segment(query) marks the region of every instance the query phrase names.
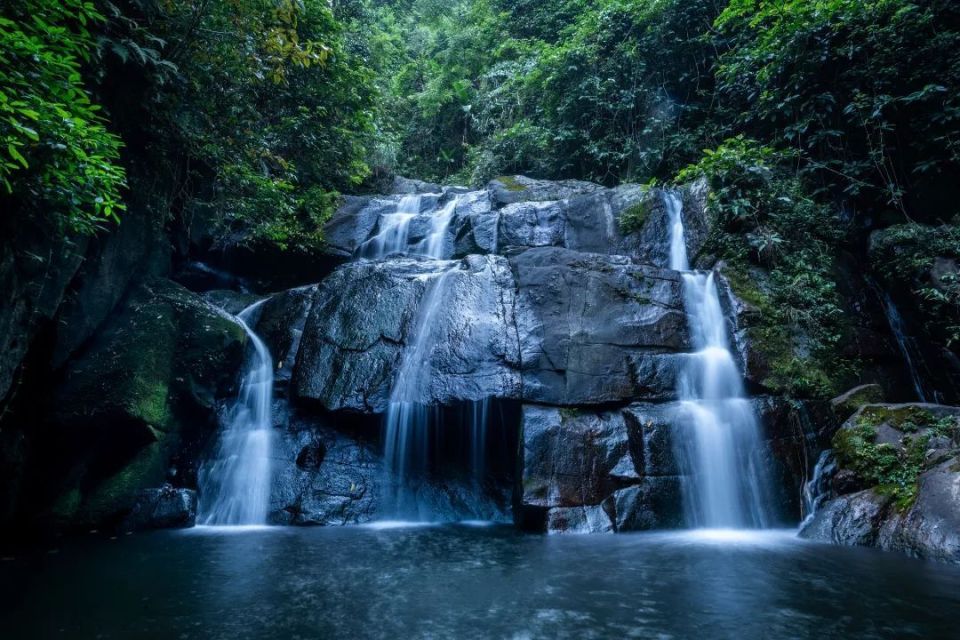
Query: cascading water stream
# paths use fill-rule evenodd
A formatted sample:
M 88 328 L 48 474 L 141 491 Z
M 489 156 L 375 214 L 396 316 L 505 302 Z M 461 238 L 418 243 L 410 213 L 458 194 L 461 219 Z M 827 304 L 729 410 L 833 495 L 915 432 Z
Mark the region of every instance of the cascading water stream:
M 391 254 L 406 251 L 408 247 L 410 225 L 414 218 L 420 214 L 422 203 L 422 195 L 417 194 L 404 196 L 399 201 L 395 212 L 380 215 L 379 232 L 363 244 L 358 251 L 359 255 L 373 259 L 379 259 Z
M 204 464 L 199 473 L 200 502 L 198 513 L 198 523 L 204 525 L 261 525 L 266 523 L 269 506 L 271 481 L 272 419 L 272 398 L 274 379 L 272 360 L 266 345 L 251 329 L 248 322 L 265 301 L 260 301 L 242 311 L 235 318 L 245 331 L 254 349 L 247 362 L 237 399 L 227 413 L 216 456 Z
M 396 225 L 400 232 L 393 232 L 394 218 L 381 222 L 383 240 L 372 239 L 362 255 L 382 259 L 394 253 L 406 253 L 422 256 L 430 267 L 420 278 L 424 283 L 424 289 L 413 328 L 392 388 L 384 428 L 384 449 L 388 486 L 394 486 L 393 504 L 385 507 L 396 518 L 426 520 L 434 518 L 429 508 L 418 501 L 416 480 L 426 474 L 430 459 L 432 416 L 440 414 L 423 403 L 424 391 L 432 382 L 431 356 L 440 338 L 435 331 L 435 319 L 446 303 L 450 283 L 456 276 L 460 263 L 443 260 L 450 225 L 462 200 L 471 198 L 472 193 L 454 196 L 439 208 L 420 212 L 421 203 L 403 198 L 397 210 L 418 211 L 409 219 L 401 219 Z M 472 405 L 466 416 L 470 447 L 470 463 L 475 479 L 483 475 L 488 403 L 480 400 Z M 409 239 L 410 219 L 416 215 L 430 215 L 429 233 L 420 241 L 411 245 Z
M 762 448 L 757 418 L 749 401 L 745 395 L 743 381 L 732 352 L 714 274 L 689 271 L 680 198 L 671 193 L 665 195 L 669 224 L 670 268 L 682 272 L 684 299 L 694 353 L 688 355 L 678 378 L 681 423 L 690 430 L 677 440 L 678 454 L 688 476 L 684 491 L 686 518 L 689 525 L 710 528 L 735 528 L 766 527 L 771 522 L 767 512 L 767 482 L 758 459 Z

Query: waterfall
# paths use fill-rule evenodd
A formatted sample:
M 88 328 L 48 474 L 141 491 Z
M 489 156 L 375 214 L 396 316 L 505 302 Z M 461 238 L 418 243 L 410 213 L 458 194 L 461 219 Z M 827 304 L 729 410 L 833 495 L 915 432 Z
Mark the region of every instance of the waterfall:
M 830 480 L 836 470 L 836 462 L 831 448 L 821 452 L 813 471 L 811 479 L 804 484 L 803 491 L 804 521 L 800 524 L 801 529 L 811 521 L 819 508 L 831 495 Z
M 762 450 L 758 421 L 751 404 L 745 395 L 743 381 L 732 352 L 714 274 L 690 271 L 687 257 L 681 202 L 677 194 L 667 193 L 665 202 L 669 220 L 670 268 L 681 272 L 685 306 L 694 353 L 688 355 L 678 377 L 679 421 L 683 429 L 681 437 L 676 438 L 679 459 L 688 476 L 683 490 L 687 523 L 696 527 L 725 528 L 768 527 L 766 478 L 761 470 L 760 454 Z
M 379 232 L 360 246 L 358 251 L 359 255 L 372 259 L 379 259 L 391 254 L 406 251 L 409 243 L 409 232 L 411 223 L 416 216 L 420 214 L 422 199 L 421 194 L 403 196 L 400 200 L 394 213 L 380 215 Z
M 939 402 L 938 394 L 934 393 L 932 397 L 926 390 L 916 362 L 923 360 L 918 347 L 914 338 L 906 333 L 903 320 L 890 295 L 875 283 L 872 283 L 881 303 L 890 329 L 896 341 L 910 375 L 912 384 L 918 400 L 925 403 L 930 401 Z
M 242 311 L 235 318 L 245 331 L 254 349 L 246 364 L 238 396 L 227 412 L 216 455 L 199 470 L 200 503 L 198 513 L 198 523 L 205 525 L 253 525 L 266 523 L 270 497 L 271 477 L 272 422 L 273 362 L 266 346 L 247 324 L 265 301 L 260 301 Z
M 431 356 L 440 338 L 435 331 L 435 318 L 448 302 L 448 290 L 459 269 L 459 263 L 443 260 L 448 231 L 461 201 L 472 194 L 456 195 L 439 208 L 420 213 L 420 203 L 404 198 L 398 206 L 398 213 L 383 216 L 380 233 L 370 241 L 361 255 L 383 258 L 392 253 L 407 253 L 421 256 L 437 268 L 417 277 L 425 283 L 413 328 L 408 338 L 391 392 L 384 425 L 384 453 L 388 486 L 394 486 L 393 504 L 385 506 L 396 517 L 426 520 L 434 516 L 429 507 L 420 503 L 417 496 L 417 481 L 429 472 L 430 455 L 436 434 L 430 430 L 440 426 L 440 412 L 422 403 L 432 379 Z M 474 478 L 479 482 L 484 472 L 484 457 L 486 442 L 488 402 L 484 400 L 471 404 L 464 416 L 468 432 L 469 462 Z M 409 222 L 417 215 L 430 215 L 429 233 L 412 246 L 409 239 Z

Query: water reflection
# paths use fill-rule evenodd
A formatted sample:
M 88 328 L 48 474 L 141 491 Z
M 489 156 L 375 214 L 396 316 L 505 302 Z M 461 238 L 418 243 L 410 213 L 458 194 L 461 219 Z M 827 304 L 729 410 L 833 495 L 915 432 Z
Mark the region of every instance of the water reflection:
M 755 532 L 749 536 L 720 531 L 612 536 L 526 536 L 500 526 L 397 527 L 392 528 L 298 529 L 279 528 L 229 533 L 213 530 L 133 536 L 119 541 L 75 544 L 58 555 L 0 563 L 0 578 L 14 598 L 0 605 L 0 625 L 6 638 L 64 637 L 145 638 L 427 638 L 689 638 L 827 638 L 952 637 L 960 596 L 960 569 L 866 550 L 838 548 L 796 540 L 789 532 Z

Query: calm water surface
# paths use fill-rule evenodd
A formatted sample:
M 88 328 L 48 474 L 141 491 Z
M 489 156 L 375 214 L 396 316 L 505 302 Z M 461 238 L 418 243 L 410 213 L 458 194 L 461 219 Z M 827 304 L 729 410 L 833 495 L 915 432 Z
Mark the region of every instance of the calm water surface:
M 960 638 L 960 568 L 912 560 L 869 550 L 839 548 L 796 540 L 791 533 L 737 534 L 690 533 L 568 537 L 520 535 L 508 527 L 455 526 L 322 529 L 279 528 L 232 531 L 201 529 L 72 542 L 56 552 L 0 561 L 0 637 L 9 640 L 24 638 L 283 638 Z

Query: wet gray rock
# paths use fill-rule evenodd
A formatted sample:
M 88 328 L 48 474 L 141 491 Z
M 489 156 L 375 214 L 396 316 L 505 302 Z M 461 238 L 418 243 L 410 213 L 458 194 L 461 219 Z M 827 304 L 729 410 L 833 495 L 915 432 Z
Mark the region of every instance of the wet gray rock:
M 441 185 L 420 180 L 408 178 L 400 176 L 395 176 L 392 187 L 392 194 L 411 194 L 434 193 L 440 192 L 442 189 Z
M 893 514 L 880 529 L 878 544 L 881 548 L 901 551 L 911 556 L 960 563 L 960 457 L 955 457 L 920 475 L 917 502 L 903 515 Z
M 546 247 L 525 251 L 507 260 L 498 256 L 471 256 L 458 262 L 439 262 L 400 257 L 380 262 L 355 262 L 343 266 L 319 286 L 303 329 L 303 339 L 294 370 L 294 393 L 299 399 L 318 401 L 327 409 L 379 413 L 385 410 L 391 386 L 417 328 L 417 321 L 428 292 L 444 271 L 453 269 L 443 281 L 442 300 L 429 331 L 431 380 L 419 391 L 423 403 L 445 404 L 491 397 L 567 405 L 586 405 L 642 399 L 661 400 L 675 397 L 676 370 L 690 346 L 678 275 L 672 272 L 632 263 L 628 258 Z
M 610 516 L 602 505 L 590 506 L 564 507 L 550 509 L 547 516 L 547 531 L 551 533 L 575 534 L 614 533 L 614 526 Z
M 878 495 L 870 489 L 832 500 L 822 507 L 800 533 L 801 537 L 831 542 L 848 546 L 873 546 L 877 543 L 878 530 L 891 501 L 891 497 Z
M 520 396 L 519 360 L 513 317 L 515 303 L 512 277 L 505 259 L 495 256 L 475 256 L 453 263 L 401 258 L 376 263 L 359 262 L 346 265 L 321 284 L 306 322 L 293 380 L 294 395 L 302 400 L 319 401 L 326 409 L 381 413 L 386 409 L 393 380 L 402 362 L 405 347 L 409 347 L 417 333 L 419 308 L 434 286 L 442 286 L 437 313 L 428 329 L 430 375 L 428 383 L 418 390 L 422 404 L 446 404 L 492 397 L 509 398 Z
M 193 527 L 196 521 L 197 495 L 195 491 L 182 488 L 174 488 L 170 483 L 158 488 L 146 489 L 139 492 L 125 524 L 127 530 L 143 530 Z
M 627 258 L 583 253 L 548 246 L 523 252 L 510 259 L 518 290 L 517 330 L 523 369 L 523 400 L 553 404 L 584 405 L 643 399 L 673 399 L 675 392 L 676 371 L 683 356 L 676 352 L 690 349 L 686 318 L 683 310 L 680 278 L 676 273 L 633 263 Z
M 645 477 L 640 484 L 617 491 L 609 498 L 615 517 L 616 531 L 630 531 L 677 528 L 683 525 L 682 477 Z
M 306 321 L 316 296 L 316 286 L 307 286 L 286 291 L 271 297 L 261 306 L 253 322 L 253 329 L 267 346 L 273 360 L 275 381 L 282 383 L 289 382 L 293 372 L 295 361 L 300 345 Z
M 675 417 L 678 407 L 676 403 L 660 404 L 641 403 L 632 405 L 622 410 L 629 437 L 631 454 L 639 474 L 646 476 L 676 476 L 682 474 L 674 454 L 673 437 L 675 430 Z
M 618 412 L 587 413 L 549 407 L 528 405 L 523 408 L 523 452 L 522 505 L 537 507 L 564 507 L 598 505 L 615 490 L 638 477 L 630 453 L 628 434 L 622 415 Z
M 600 185 L 590 182 L 575 180 L 563 180 L 557 181 L 539 180 L 518 175 L 501 177 L 491 181 L 486 188 L 491 192 L 493 203 L 498 207 L 519 202 L 554 201 L 570 198 L 574 196 L 596 192 L 604 188 Z
M 324 236 L 328 253 L 347 259 L 352 257 L 361 244 L 373 234 L 379 222 L 381 214 L 394 212 L 396 208 L 396 199 L 361 196 L 345 196 L 344 201 L 324 227 Z
M 916 498 L 908 505 L 900 504 L 877 488 L 863 488 L 865 481 L 850 469 L 844 469 L 838 455 L 840 465 L 830 479 L 832 489 L 838 495 L 823 506 L 801 532 L 800 536 L 847 545 L 874 546 L 882 549 L 902 552 L 912 556 L 960 563 L 960 407 L 924 404 L 876 405 L 862 406 L 841 428 L 849 430 L 868 424 L 875 432 L 874 444 L 884 445 L 903 454 L 906 448 L 920 442 L 926 447 L 924 469 L 918 479 Z
M 364 523 L 374 518 L 380 503 L 384 470 L 382 461 L 370 448 L 355 440 L 328 428 L 318 426 L 300 427 L 279 433 L 273 456 L 275 472 L 272 487 L 269 520 L 277 524 L 312 525 L 340 525 Z
M 670 429 L 671 417 L 679 410 L 677 405 L 634 404 L 622 410 L 602 412 L 579 411 L 534 405 L 523 406 L 523 474 L 520 486 L 518 521 L 534 529 L 537 517 L 544 517 L 546 531 L 575 533 L 642 530 L 680 527 L 683 520 L 682 477 L 673 456 Z

